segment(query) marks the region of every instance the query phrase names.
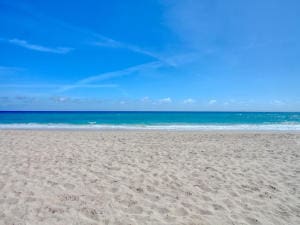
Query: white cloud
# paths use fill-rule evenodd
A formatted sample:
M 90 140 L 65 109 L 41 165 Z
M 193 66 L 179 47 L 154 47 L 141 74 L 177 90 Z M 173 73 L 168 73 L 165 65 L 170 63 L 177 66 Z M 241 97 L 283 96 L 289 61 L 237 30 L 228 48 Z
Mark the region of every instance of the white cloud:
M 0 64 L 0 74 L 3 74 L 1 73 L 5 74 L 12 73 L 24 70 L 24 69 L 16 67 L 12 67 L 2 66 Z
M 173 100 L 169 97 L 161 99 L 158 101 L 161 103 L 171 103 L 172 101 Z
M 192 104 L 196 102 L 194 99 L 190 98 L 186 99 L 182 102 L 185 104 Z
M 150 100 L 151 99 L 147 96 L 144 97 L 140 100 L 143 102 L 149 102 Z
M 76 88 L 115 88 L 119 86 L 115 84 L 94 84 L 88 85 L 90 84 L 84 85 L 86 84 L 79 85 L 81 84 L 75 85 L 71 85 L 53 84 L 7 84 L 1 85 L 0 83 L 0 87 L 3 88 L 21 88 L 36 89 L 40 88 L 51 89 L 63 88 L 67 86 L 69 87 Z
M 218 101 L 214 99 L 213 99 L 209 101 L 210 106 L 211 105 L 216 103 Z
M 67 97 L 54 97 L 51 99 L 55 102 L 60 102 L 60 103 L 69 101 L 70 99 Z
M 8 42 L 15 45 L 28 49 L 36 51 L 45 52 L 60 54 L 65 54 L 71 51 L 72 50 L 71 48 L 63 47 L 53 47 L 55 48 L 43 46 L 29 43 L 25 40 L 15 39 L 9 39 Z
M 132 73 L 136 73 L 145 71 L 149 69 L 155 69 L 160 67 L 164 65 L 160 62 L 158 61 L 154 61 L 156 62 L 153 62 L 142 64 L 124 69 L 100 74 L 93 76 L 88 77 L 84 79 L 78 81 L 74 84 L 70 85 L 68 85 L 60 89 L 59 92 L 61 92 L 77 88 L 77 86 L 85 85 L 90 84 L 94 82 L 97 82 L 114 78 L 132 74 Z
M 177 66 L 177 63 L 170 58 L 164 56 L 164 55 L 148 50 L 145 49 L 141 47 L 123 42 L 118 41 L 108 37 L 89 29 L 82 27 L 74 26 L 61 21 L 55 20 L 55 22 L 59 24 L 59 25 L 72 30 L 83 34 L 88 35 L 96 39 L 96 41 L 89 43 L 95 46 L 113 48 L 120 48 L 127 49 L 133 52 L 139 53 L 144 55 L 149 56 L 167 65 L 172 66 Z
M 270 104 L 279 106 L 281 105 L 284 105 L 286 103 L 284 101 L 278 100 L 274 100 L 270 102 L 272 103 Z
M 58 98 L 58 101 L 60 102 L 64 102 L 68 100 L 69 99 L 65 97 L 62 97 Z
M 87 102 L 91 101 L 91 99 L 77 98 L 62 96 L 54 96 L 49 99 L 50 100 L 57 103 L 74 103 Z M 47 99 L 43 99 L 43 101 L 45 100 Z
M 176 66 L 176 63 L 171 58 L 165 57 L 161 55 L 144 49 L 138 46 L 128 44 L 121 42 L 102 36 L 98 36 L 100 35 L 96 36 L 102 40 L 91 43 L 96 46 L 102 47 L 119 48 L 127 49 L 133 52 L 139 53 L 144 55 L 149 56 L 162 62 L 170 66 Z

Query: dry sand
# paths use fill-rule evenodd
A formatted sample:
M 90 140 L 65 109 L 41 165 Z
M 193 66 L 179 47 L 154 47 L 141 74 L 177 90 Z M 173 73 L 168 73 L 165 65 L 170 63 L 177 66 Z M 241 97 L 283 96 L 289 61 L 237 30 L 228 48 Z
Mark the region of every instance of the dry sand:
M 300 224 L 300 162 L 299 158 L 300 148 L 300 133 L 233 133 L 199 132 L 113 131 L 1 131 L 0 133 L 0 224 L 10 225 L 15 224 L 61 224 L 65 225 L 76 224 L 137 224 L 141 225 L 148 224 L 210 224 L 214 225 L 233 224 Z

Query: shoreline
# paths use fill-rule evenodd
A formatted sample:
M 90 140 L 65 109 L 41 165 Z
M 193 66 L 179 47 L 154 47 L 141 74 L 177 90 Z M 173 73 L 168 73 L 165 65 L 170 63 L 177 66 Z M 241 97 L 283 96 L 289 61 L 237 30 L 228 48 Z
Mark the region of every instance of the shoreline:
M 131 131 L 129 130 L 138 131 L 177 131 L 225 131 L 223 132 L 232 131 L 263 131 L 261 132 L 269 131 L 278 132 L 276 131 L 291 132 L 300 132 L 300 124 L 224 124 L 213 124 L 203 125 L 185 124 L 157 125 L 135 125 L 127 124 L 115 125 L 107 124 L 95 125 L 61 124 L 0 124 L 0 130 L 67 130 L 80 130 L 84 131 L 88 130 L 101 131 L 107 130 L 114 131 L 118 130 L 125 131 Z
M 113 132 L 120 133 L 174 133 L 185 133 L 190 134 L 188 133 L 195 134 L 249 134 L 296 134 L 294 135 L 300 134 L 300 130 L 171 130 L 163 129 L 165 130 L 147 129 L 149 130 L 143 129 L 89 129 L 41 129 L 43 128 L 35 129 L 1 129 L 0 127 L 0 133 L 3 132 L 46 132 L 53 133 L 57 132 L 76 133 L 80 132 L 87 133 L 115 133 Z

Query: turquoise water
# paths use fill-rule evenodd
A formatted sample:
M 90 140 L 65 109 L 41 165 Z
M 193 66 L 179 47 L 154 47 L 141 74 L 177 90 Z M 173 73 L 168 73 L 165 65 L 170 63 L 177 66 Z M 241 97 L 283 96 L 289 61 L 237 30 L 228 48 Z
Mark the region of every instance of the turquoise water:
M 300 113 L 290 112 L 214 112 L 0 112 L 0 128 L 4 129 L 7 128 L 76 128 L 98 129 L 105 128 L 132 129 L 136 128 L 141 129 L 258 129 L 291 130 L 300 130 Z

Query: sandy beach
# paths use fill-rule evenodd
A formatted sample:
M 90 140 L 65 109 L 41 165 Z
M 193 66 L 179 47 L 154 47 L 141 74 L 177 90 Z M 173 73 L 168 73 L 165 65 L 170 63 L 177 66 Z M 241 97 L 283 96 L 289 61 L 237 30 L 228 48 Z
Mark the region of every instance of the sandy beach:
M 75 224 L 98 224 L 143 225 L 147 224 L 198 225 L 283 224 L 295 225 L 300 224 L 300 133 L 214 132 L 112 131 L 25 131 L 1 130 L 0 135 L 0 225 Z

